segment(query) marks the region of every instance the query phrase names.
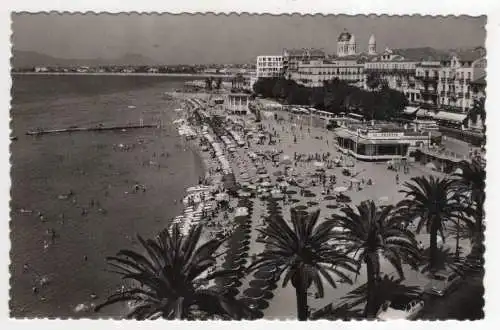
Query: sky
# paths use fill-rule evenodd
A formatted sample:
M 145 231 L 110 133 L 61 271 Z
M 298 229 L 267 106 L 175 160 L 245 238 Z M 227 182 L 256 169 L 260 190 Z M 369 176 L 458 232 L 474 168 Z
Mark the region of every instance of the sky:
M 485 44 L 485 32 L 486 17 L 442 17 L 404 16 L 400 17 L 380 16 L 309 16 L 235 15 L 158 15 L 122 14 L 118 15 L 102 14 L 63 14 L 12 14 L 13 49 L 33 51 L 59 58 L 117 58 L 131 53 L 143 55 L 162 64 L 244 63 L 253 61 L 257 55 L 269 55 L 280 54 L 284 48 L 320 48 L 330 53 L 335 53 L 338 35 L 345 29 L 355 35 L 359 51 L 366 51 L 369 36 L 374 33 L 379 53 L 386 48 L 434 47 L 440 49 L 481 46 Z

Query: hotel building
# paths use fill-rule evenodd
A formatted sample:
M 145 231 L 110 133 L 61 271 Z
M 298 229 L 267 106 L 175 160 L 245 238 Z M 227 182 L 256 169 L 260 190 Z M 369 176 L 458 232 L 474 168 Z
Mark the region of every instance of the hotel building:
M 362 88 L 364 83 L 364 64 L 362 59 L 354 57 L 350 58 L 345 57 L 332 60 L 312 61 L 298 63 L 298 71 L 291 73 L 291 78 L 299 84 L 309 87 L 319 87 L 323 86 L 323 82 L 331 80 L 335 78 L 346 81 L 351 84 L 355 85 Z
M 285 77 L 289 78 L 291 77 L 291 73 L 297 71 L 298 69 L 299 62 L 306 61 L 313 61 L 322 60 L 326 59 L 326 54 L 323 50 L 317 49 L 283 49 L 283 65 Z
M 419 61 L 408 57 L 395 51 L 388 49 L 386 49 L 383 53 L 365 63 L 364 71 L 366 75 L 365 78 L 364 88 L 370 90 L 371 80 L 376 80 L 379 82 L 386 83 L 389 88 L 402 92 L 407 98 L 410 103 L 420 102 L 420 92 L 416 86 L 416 71 Z
M 328 59 L 324 58 L 315 60 L 307 59 L 300 60 L 296 65 L 296 69 L 290 72 L 290 78 L 302 85 L 309 87 L 318 87 L 322 86 L 324 81 L 332 80 L 336 78 L 347 82 L 363 89 L 365 76 L 364 70 L 366 61 L 376 55 L 376 46 L 375 37 L 372 35 L 369 40 L 368 47 L 368 53 L 358 53 L 355 36 L 344 30 L 339 36 L 337 40 L 337 54 Z
M 256 79 L 261 78 L 265 78 L 280 77 L 283 73 L 283 57 L 278 55 L 271 55 L 267 56 L 257 56 L 256 73 Z
M 439 100 L 438 104 L 443 114 L 443 120 L 447 120 L 447 118 L 457 117 L 456 114 L 460 114 L 463 122 L 469 111 L 472 109 L 474 101 L 474 92 L 472 89 L 474 82 L 485 76 L 486 62 L 483 48 L 470 51 L 454 53 L 443 62 L 439 70 L 439 82 L 437 89 Z M 450 113 L 447 117 L 445 111 Z

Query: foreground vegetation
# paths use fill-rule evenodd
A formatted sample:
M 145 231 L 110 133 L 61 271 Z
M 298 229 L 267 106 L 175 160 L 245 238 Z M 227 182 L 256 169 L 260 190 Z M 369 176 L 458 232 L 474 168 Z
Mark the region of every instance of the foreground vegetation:
M 318 109 L 334 113 L 347 112 L 353 112 L 361 114 L 367 119 L 384 120 L 396 117 L 407 106 L 408 102 L 403 93 L 391 89 L 384 83 L 373 85 L 373 89 L 369 91 L 350 85 L 346 82 L 338 79 L 337 78 L 329 81 L 324 81 L 322 87 L 305 87 L 296 83 L 295 81 L 283 78 L 261 78 L 254 84 L 253 88 L 255 93 L 264 97 L 277 99 L 287 104 L 312 106 Z

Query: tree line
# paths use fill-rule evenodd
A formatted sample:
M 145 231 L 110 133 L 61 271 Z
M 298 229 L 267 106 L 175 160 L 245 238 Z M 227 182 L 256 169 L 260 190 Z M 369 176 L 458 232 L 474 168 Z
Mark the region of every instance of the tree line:
M 286 104 L 311 106 L 317 109 L 333 113 L 338 113 L 345 112 L 362 114 L 366 119 L 383 120 L 387 120 L 398 116 L 408 104 L 408 100 L 404 94 L 400 92 L 389 88 L 386 83 L 382 82 L 377 79 L 371 79 L 369 85 L 371 90 L 365 90 L 347 83 L 336 78 L 328 81 L 324 81 L 322 87 L 306 87 L 298 84 L 295 81 L 283 78 L 260 78 L 253 86 L 254 93 L 263 97 L 276 99 Z

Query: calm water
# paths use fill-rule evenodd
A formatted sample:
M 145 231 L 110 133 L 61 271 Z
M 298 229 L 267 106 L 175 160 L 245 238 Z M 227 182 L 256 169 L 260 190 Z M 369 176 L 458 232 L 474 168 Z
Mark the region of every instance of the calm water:
M 119 286 L 119 277 L 106 271 L 105 257 L 113 255 L 122 248 L 137 248 L 136 234 L 150 236 L 167 225 L 169 220 L 181 211 L 178 202 L 186 187 L 195 183 L 202 170 L 199 158 L 183 142 L 170 124 L 176 104 L 164 99 L 164 92 L 181 87 L 185 79 L 165 77 L 89 76 L 13 76 L 11 133 L 19 138 L 11 146 L 12 177 L 11 202 L 11 314 L 15 317 L 92 317 L 96 314 L 74 313 L 75 306 L 81 303 L 99 302 Z M 138 123 L 141 117 L 145 124 L 162 121 L 164 129 L 146 129 L 121 132 L 63 134 L 32 137 L 25 135 L 26 130 L 38 128 L 60 128 L 75 125 L 87 126 Z M 47 277 L 51 282 L 33 294 L 39 276 Z M 106 310 L 98 316 L 116 316 L 118 307 Z M 146 192 L 133 193 L 134 184 L 145 185 Z M 28 264 L 31 271 L 23 271 L 23 264 Z M 49 230 L 57 233 L 53 242 Z M 95 294 L 99 297 L 92 301 L 91 294 Z M 20 209 L 33 211 L 28 214 Z

